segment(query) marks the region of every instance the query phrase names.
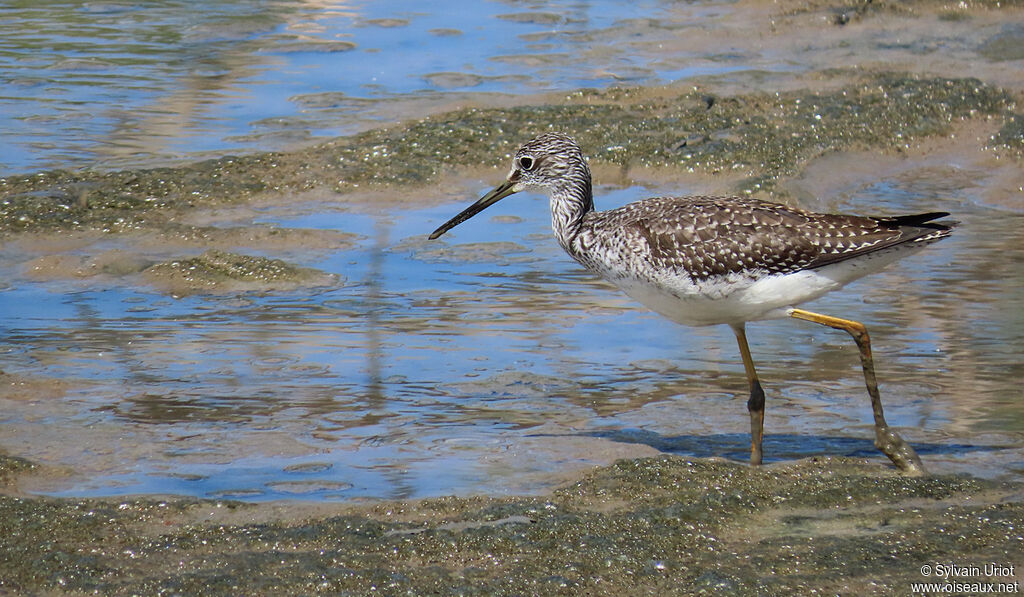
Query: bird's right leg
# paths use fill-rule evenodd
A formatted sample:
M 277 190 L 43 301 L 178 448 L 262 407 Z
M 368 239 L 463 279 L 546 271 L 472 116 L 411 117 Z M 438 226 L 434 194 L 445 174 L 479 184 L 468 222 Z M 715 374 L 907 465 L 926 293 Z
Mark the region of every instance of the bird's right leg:
M 745 333 L 745 324 L 741 322 L 731 326 L 737 338 L 750 390 L 750 396 L 747 404 L 751 425 L 751 465 L 758 465 L 762 464 L 762 448 L 765 396 L 757 375 L 750 352 Z
M 800 309 L 792 308 L 787 313 L 792 317 L 846 331 L 853 337 L 859 349 L 867 390 L 871 400 L 876 432 L 875 446 L 893 461 L 897 467 L 907 473 L 920 475 L 925 473 L 925 469 L 915 450 L 899 436 L 895 430 L 889 427 L 884 417 L 883 409 L 874 369 L 874 363 L 868 334 L 864 325 L 858 322 L 816 313 Z

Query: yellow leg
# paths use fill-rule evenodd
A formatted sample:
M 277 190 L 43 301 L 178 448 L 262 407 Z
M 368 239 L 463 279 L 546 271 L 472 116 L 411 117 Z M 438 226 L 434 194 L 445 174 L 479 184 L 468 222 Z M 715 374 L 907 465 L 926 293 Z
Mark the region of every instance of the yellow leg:
M 762 446 L 765 396 L 759 381 L 750 352 L 745 333 L 745 327 L 743 323 L 732 325 L 733 330 L 736 335 L 750 390 L 750 396 L 747 403 L 751 424 L 751 465 L 758 465 L 762 464 Z
M 853 337 L 859 349 L 867 389 L 871 399 L 876 433 L 875 446 L 893 461 L 896 466 L 905 472 L 922 475 L 925 471 L 923 465 L 915 450 L 900 437 L 897 432 L 889 428 L 884 418 L 883 409 L 875 375 L 869 337 L 866 329 L 861 323 L 811 312 L 800 309 L 789 309 L 788 314 L 792 317 L 846 331 Z

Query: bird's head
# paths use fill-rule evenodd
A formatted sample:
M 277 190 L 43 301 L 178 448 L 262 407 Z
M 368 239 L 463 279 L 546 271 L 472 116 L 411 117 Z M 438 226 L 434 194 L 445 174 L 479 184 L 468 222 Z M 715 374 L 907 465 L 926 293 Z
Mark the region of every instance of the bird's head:
M 564 133 L 551 132 L 542 134 L 523 144 L 514 155 L 511 169 L 505 181 L 493 189 L 463 211 L 434 231 L 428 238 L 434 239 L 509 195 L 526 190 L 537 191 L 552 195 L 571 185 L 584 182 L 589 190 L 590 174 L 586 162 L 576 141 Z

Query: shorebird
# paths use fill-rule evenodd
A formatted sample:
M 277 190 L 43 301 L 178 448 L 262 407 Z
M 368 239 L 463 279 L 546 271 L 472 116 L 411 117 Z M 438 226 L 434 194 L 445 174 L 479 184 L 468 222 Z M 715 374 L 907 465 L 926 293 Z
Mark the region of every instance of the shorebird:
M 546 193 L 549 197 L 553 232 L 559 244 L 577 262 L 657 313 L 677 323 L 692 326 L 727 324 L 734 330 L 749 386 L 748 408 L 751 430 L 751 464 L 761 464 L 765 397 L 747 342 L 745 325 L 748 321 L 788 317 L 809 321 L 849 332 L 857 345 L 874 416 L 875 446 L 905 472 L 924 473 L 923 466 L 915 450 L 887 425 L 877 385 L 868 333 L 862 323 L 800 309 L 796 306 L 826 294 L 951 234 L 952 225 L 932 221 L 950 215 L 940 212 L 890 217 L 872 217 L 819 213 L 760 200 L 733 196 L 654 197 L 610 210 L 594 211 L 591 171 L 575 139 L 562 133 L 544 133 L 523 144 L 517 151 L 506 180 L 428 236 L 433 240 L 509 195 L 526 190 Z

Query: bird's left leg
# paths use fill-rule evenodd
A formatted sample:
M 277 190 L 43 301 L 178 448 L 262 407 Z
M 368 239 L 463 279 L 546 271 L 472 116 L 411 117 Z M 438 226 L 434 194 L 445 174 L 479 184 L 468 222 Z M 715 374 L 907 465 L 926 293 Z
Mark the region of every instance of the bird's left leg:
M 789 316 L 846 331 L 853 337 L 859 349 L 866 384 L 872 405 L 876 433 L 875 446 L 893 461 L 896 466 L 907 473 L 921 474 L 925 472 L 923 465 L 915 450 L 899 436 L 897 432 L 889 427 L 885 420 L 875 375 L 869 337 L 865 326 L 858 322 L 829 316 L 794 308 L 788 311 Z
M 759 381 L 750 352 L 745 333 L 745 324 L 741 322 L 731 326 L 737 338 L 750 390 L 750 396 L 747 403 L 751 424 L 751 456 L 750 460 L 752 465 L 760 465 L 762 461 L 762 446 L 765 396 Z

